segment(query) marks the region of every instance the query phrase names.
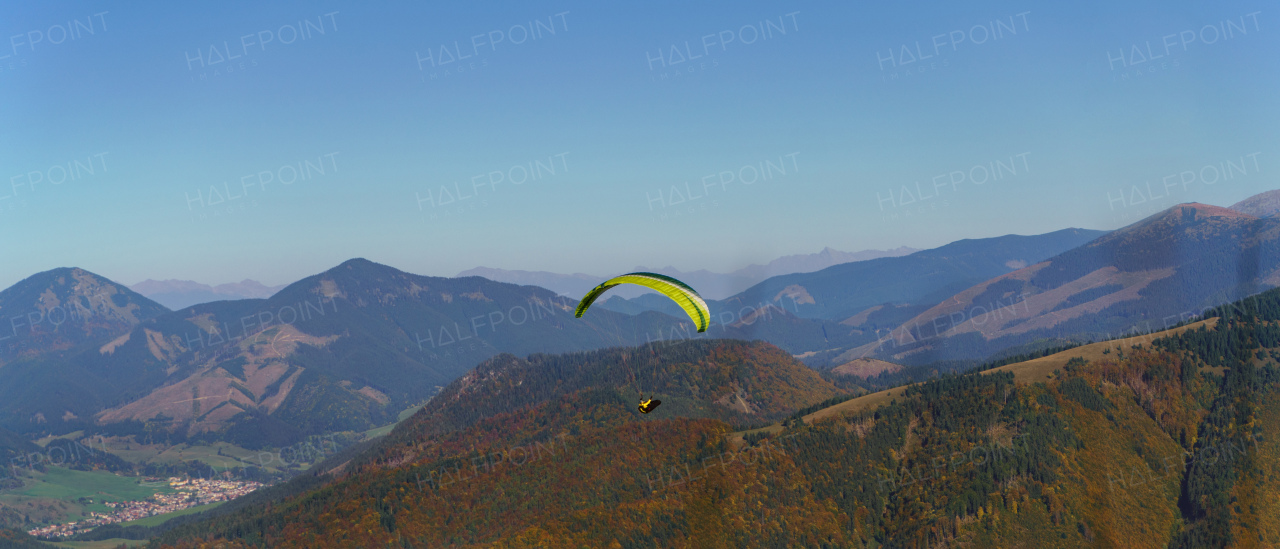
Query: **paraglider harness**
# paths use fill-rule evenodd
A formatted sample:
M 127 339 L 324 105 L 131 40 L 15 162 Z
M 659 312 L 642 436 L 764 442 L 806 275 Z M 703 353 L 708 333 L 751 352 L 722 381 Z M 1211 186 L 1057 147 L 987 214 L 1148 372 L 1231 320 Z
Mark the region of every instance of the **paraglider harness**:
M 643 414 L 648 414 L 661 404 L 660 400 L 650 398 L 646 399 L 643 394 L 642 390 L 638 389 L 640 401 L 637 409 Z M 631 383 L 638 385 L 634 370 L 627 361 L 628 354 L 622 354 L 622 360 L 628 371 Z M 655 356 L 657 355 L 651 347 L 650 352 Z
M 638 408 L 641 413 L 646 414 L 654 410 L 661 402 L 660 400 L 648 399 L 643 399 L 643 396 L 641 396 L 642 399 L 639 404 Z

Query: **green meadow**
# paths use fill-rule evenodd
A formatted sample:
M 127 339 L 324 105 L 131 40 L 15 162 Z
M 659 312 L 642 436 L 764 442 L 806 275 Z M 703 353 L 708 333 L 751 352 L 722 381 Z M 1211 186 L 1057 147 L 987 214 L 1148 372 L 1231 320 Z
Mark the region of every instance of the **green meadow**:
M 33 521 L 51 523 L 79 520 L 88 512 L 110 513 L 113 509 L 102 503 L 106 501 L 117 502 L 143 500 L 158 493 L 171 493 L 175 491 L 167 486 L 145 486 L 140 484 L 138 478 L 119 476 L 113 473 L 100 471 L 80 471 L 50 466 L 46 472 L 31 471 L 23 487 L 0 492 L 0 503 L 30 515 Z M 81 503 L 80 498 L 88 498 L 92 503 Z
M 259 466 L 260 462 L 268 465 L 262 469 L 278 473 L 278 468 L 271 467 L 272 459 L 260 457 L 261 452 L 244 448 L 228 443 L 220 442 L 207 445 L 198 445 L 180 444 L 169 446 L 155 444 L 147 445 L 136 443 L 113 442 L 107 446 L 106 451 L 130 462 L 137 463 L 174 464 L 193 460 L 199 461 L 213 467 Z

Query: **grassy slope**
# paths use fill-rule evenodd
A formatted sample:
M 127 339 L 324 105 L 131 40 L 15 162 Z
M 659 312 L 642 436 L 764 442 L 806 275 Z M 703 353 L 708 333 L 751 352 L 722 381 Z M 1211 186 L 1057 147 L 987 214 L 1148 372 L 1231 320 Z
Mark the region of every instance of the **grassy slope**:
M 106 451 L 134 463 L 176 464 L 193 460 L 215 467 L 257 465 L 260 452 L 219 441 L 209 445 L 195 445 L 180 443 L 172 446 L 160 444 L 142 444 L 135 442 L 111 441 L 102 446 L 95 447 L 105 447 Z M 263 464 L 270 464 L 270 460 L 262 459 Z M 276 470 L 268 465 L 265 469 Z M 220 450 L 224 455 L 217 455 Z
M 1211 318 L 1184 326 L 1156 333 L 1086 345 L 1051 355 L 1023 362 L 1002 366 L 991 371 L 1009 371 L 1015 373 L 1015 379 L 1020 383 L 1032 383 L 1052 379 L 1053 371 L 1064 367 L 1070 358 L 1081 357 L 1093 363 L 1109 357 L 1114 357 L 1117 347 L 1126 350 L 1140 345 L 1149 346 L 1154 339 L 1179 334 L 1185 331 L 1197 329 L 1202 325 L 1211 330 L 1217 323 L 1218 318 Z M 1111 355 L 1102 353 L 1105 349 L 1110 349 Z
M 50 467 L 47 472 L 34 472 L 23 488 L 6 491 L 0 495 L 0 503 L 22 510 L 40 510 L 42 506 L 48 511 L 42 513 L 32 512 L 32 519 L 52 519 L 55 523 L 81 519 L 81 513 L 92 511 L 106 513 L 112 512 L 111 508 L 100 503 L 105 500 L 114 501 L 141 500 L 163 492 L 173 492 L 167 486 L 154 488 L 139 485 L 137 478 L 123 477 L 107 472 L 86 472 L 54 467 Z M 82 497 L 92 498 L 94 503 L 85 505 L 76 501 Z
M 1187 330 L 1197 329 L 1202 325 L 1211 330 L 1216 324 L 1217 317 L 1165 331 L 1139 336 L 1086 345 L 1044 357 L 999 367 L 984 373 L 999 372 L 1013 372 L 1019 385 L 1051 380 L 1054 371 L 1063 368 L 1071 358 L 1082 357 L 1092 362 L 1108 357 L 1103 351 L 1109 348 L 1113 354 L 1118 346 L 1126 350 L 1140 345 L 1149 346 L 1154 339 L 1180 333 Z M 803 420 L 808 423 L 843 414 L 856 414 L 883 406 L 902 395 L 906 387 L 899 387 L 865 395 L 804 415 Z M 743 435 L 762 432 L 775 433 L 782 431 L 781 425 L 775 424 L 766 427 L 736 432 L 729 435 L 732 443 L 740 447 Z

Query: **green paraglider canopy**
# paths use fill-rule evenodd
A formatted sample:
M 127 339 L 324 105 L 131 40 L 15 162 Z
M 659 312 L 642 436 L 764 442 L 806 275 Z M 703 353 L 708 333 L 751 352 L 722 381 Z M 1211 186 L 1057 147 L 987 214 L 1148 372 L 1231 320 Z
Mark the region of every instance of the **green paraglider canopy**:
M 606 281 L 594 288 L 583 297 L 576 310 L 575 317 L 580 318 L 596 299 L 610 289 L 621 284 L 635 284 L 653 289 L 669 297 L 681 307 L 695 323 L 698 332 L 705 332 L 709 325 L 711 315 L 708 306 L 695 290 L 676 279 L 655 273 L 637 272 L 617 276 Z

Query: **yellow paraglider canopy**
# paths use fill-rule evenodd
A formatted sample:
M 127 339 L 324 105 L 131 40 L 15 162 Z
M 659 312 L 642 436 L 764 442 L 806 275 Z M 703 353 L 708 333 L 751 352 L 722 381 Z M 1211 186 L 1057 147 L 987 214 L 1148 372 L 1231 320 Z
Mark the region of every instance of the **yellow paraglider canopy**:
M 575 317 L 580 318 L 596 299 L 610 289 L 621 284 L 634 284 L 654 289 L 676 302 L 695 323 L 698 332 L 705 332 L 709 325 L 711 315 L 707 304 L 692 288 L 676 279 L 655 273 L 637 272 L 617 276 L 602 283 L 586 294 L 577 307 Z

